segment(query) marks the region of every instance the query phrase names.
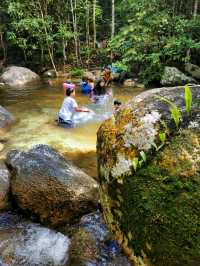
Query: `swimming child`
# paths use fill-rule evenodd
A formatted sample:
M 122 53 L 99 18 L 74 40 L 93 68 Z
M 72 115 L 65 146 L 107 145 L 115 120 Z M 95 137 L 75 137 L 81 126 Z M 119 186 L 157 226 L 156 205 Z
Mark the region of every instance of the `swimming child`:
M 65 83 L 66 95 L 66 96 L 63 102 L 58 115 L 59 124 L 61 124 L 68 128 L 70 128 L 74 127 L 73 115 L 77 112 L 90 112 L 90 110 L 86 108 L 77 107 L 79 106 L 74 98 L 75 96 L 75 84 L 71 83 Z

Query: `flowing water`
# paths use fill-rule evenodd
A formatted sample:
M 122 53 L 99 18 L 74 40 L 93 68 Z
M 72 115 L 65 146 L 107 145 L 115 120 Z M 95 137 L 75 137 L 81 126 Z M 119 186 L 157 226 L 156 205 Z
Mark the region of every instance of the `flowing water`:
M 0 88 L 0 104 L 13 114 L 16 118 L 16 122 L 9 132 L 5 136 L 5 148 L 0 154 L 0 158 L 5 157 L 8 150 L 15 148 L 18 148 L 26 150 L 34 145 L 42 143 L 50 145 L 55 148 L 61 153 L 69 158 L 77 165 L 93 176 L 96 176 L 96 161 L 95 157 L 96 143 L 96 133 L 101 122 L 107 118 L 112 114 L 112 99 L 108 100 L 105 105 L 96 104 L 92 104 L 88 97 L 80 93 L 79 86 L 76 90 L 76 100 L 80 106 L 86 106 L 94 111 L 95 115 L 94 114 L 89 117 L 86 112 L 84 117 L 81 115 L 84 121 L 72 129 L 66 129 L 58 126 L 55 120 L 63 99 L 64 95 L 62 88 L 62 80 L 57 79 L 45 84 L 37 85 L 30 85 L 24 88 Z M 124 102 L 141 92 L 142 88 L 113 87 L 113 97 Z M 78 122 L 80 117 L 76 117 Z

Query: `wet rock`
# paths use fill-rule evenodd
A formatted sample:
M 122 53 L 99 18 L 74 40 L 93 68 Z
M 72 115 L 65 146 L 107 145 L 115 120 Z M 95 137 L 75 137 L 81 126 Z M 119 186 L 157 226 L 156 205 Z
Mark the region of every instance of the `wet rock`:
M 185 71 L 190 74 L 193 78 L 200 80 L 200 67 L 196 65 L 192 64 L 189 64 L 189 63 L 185 65 Z
M 79 231 L 76 232 L 72 239 L 72 243 L 69 252 L 69 266 L 77 265 L 82 266 L 80 265 L 89 266 L 115 266 L 119 265 L 124 266 L 130 266 L 130 265 L 126 257 L 122 254 L 120 249 L 118 245 L 114 240 L 103 220 L 101 213 L 99 211 L 86 215 L 81 218 Z
M 98 186 L 96 181 L 79 169 L 68 162 L 53 149 L 45 145 L 39 145 L 26 152 L 14 150 L 9 153 L 7 157 L 7 163 L 12 170 L 13 175 L 11 181 L 11 187 L 12 193 L 15 198 L 16 202 L 21 209 L 27 210 L 39 216 L 40 220 L 56 225 L 63 224 L 80 215 L 88 212 L 94 209 L 98 202 Z
M 33 72 L 29 69 L 22 67 L 15 66 L 11 66 L 11 67 L 6 68 L 0 78 L 0 81 L 4 83 L 9 86 L 13 87 L 17 86 L 16 87 L 22 86 L 30 82 L 40 81 L 40 78 L 37 74 Z
M 198 234 L 200 217 L 200 119 L 200 108 L 198 102 L 200 98 L 200 86 L 196 85 L 190 87 L 192 92 L 193 98 L 190 116 L 186 111 L 183 87 L 163 88 L 146 91 L 135 97 L 120 108 L 120 112 L 115 121 L 111 119 L 104 122 L 99 129 L 97 143 L 98 169 L 101 187 L 100 199 L 106 223 L 125 253 L 135 265 L 175 266 L 190 266 L 199 264 L 200 248 L 200 239 Z M 171 105 L 156 96 L 164 97 L 179 108 L 182 118 L 180 123 L 177 127 L 170 111 Z M 163 132 L 166 139 L 162 141 Z
M 173 67 L 165 67 L 164 72 L 161 79 L 161 84 L 164 86 L 169 86 L 184 85 L 188 83 L 192 83 L 194 84 L 197 82 L 192 78 L 187 76 L 179 70 L 177 68 Z
M 94 82 L 95 80 L 95 75 L 91 72 L 87 71 L 89 72 L 85 72 L 84 71 L 83 76 L 82 78 L 86 80 L 89 79 L 93 80 Z
M 124 79 L 123 85 L 127 87 L 132 87 L 136 86 L 136 82 L 132 79 L 126 79 L 125 81 Z
M 4 163 L 1 160 L 0 163 L 0 210 L 6 209 L 8 206 L 8 195 L 10 187 L 10 174 Z
M 50 69 L 52 70 L 48 70 L 43 73 L 43 77 L 46 78 L 56 78 L 57 75 L 54 69 Z
M 20 217 L 14 214 L 10 213 L 1 213 L 0 216 L 0 265 L 19 266 L 34 266 L 38 265 L 43 266 L 49 265 L 50 266 L 65 266 L 67 262 L 68 258 L 68 249 L 70 242 L 68 237 L 54 231 L 33 223 L 24 220 Z
M 5 109 L 4 107 L 0 106 L 0 135 L 2 130 L 3 132 L 3 129 L 5 129 L 9 127 L 15 120 L 12 114 Z

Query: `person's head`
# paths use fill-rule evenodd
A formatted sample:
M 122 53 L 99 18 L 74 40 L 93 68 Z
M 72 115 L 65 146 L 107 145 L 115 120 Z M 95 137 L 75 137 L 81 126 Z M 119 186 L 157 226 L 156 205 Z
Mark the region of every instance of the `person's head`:
M 115 110 L 119 109 L 119 107 L 120 107 L 122 103 L 120 101 L 116 100 L 114 100 L 113 105 Z
M 66 96 L 74 96 L 75 94 L 75 84 L 71 83 L 64 83 L 63 85 L 66 90 Z
M 110 73 L 111 72 L 111 68 L 109 66 L 105 66 L 107 67 L 104 67 L 104 71 L 107 73 Z

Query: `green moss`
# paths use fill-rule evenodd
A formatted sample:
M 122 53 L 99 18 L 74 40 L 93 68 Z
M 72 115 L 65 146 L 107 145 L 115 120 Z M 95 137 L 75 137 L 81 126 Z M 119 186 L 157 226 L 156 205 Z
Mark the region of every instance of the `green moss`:
M 200 140 L 198 135 L 189 131 L 182 131 L 180 135 L 174 138 L 168 146 L 154 156 L 153 160 L 146 166 L 124 179 L 123 185 L 114 182 L 107 184 L 105 192 L 109 195 L 110 200 L 103 203 L 104 211 L 109 210 L 113 220 L 110 224 L 110 228 L 114 231 L 115 235 L 122 233 L 122 242 L 126 240 L 126 244 L 130 249 L 134 250 L 136 256 L 142 256 L 147 255 L 153 265 L 160 266 L 189 266 L 199 265 L 200 251 L 200 179 L 199 172 Z

